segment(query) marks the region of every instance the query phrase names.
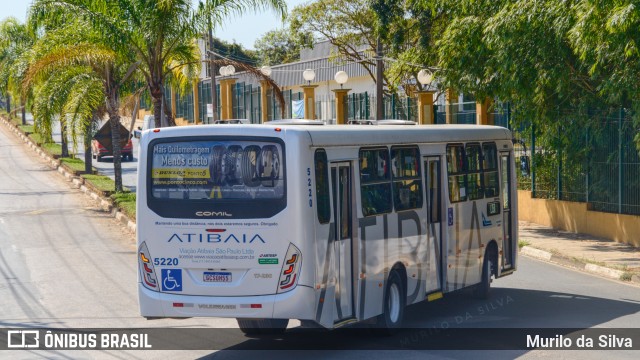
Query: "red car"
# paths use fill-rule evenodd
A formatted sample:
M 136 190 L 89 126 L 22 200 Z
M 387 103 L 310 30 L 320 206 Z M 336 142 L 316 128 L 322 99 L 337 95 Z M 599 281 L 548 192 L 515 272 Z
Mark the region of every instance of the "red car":
M 108 156 L 113 156 L 111 149 L 107 149 L 97 140 L 93 139 L 91 143 L 92 149 L 92 154 L 93 158 L 100 162 L 101 162 L 103 157 Z M 130 138 L 126 145 L 121 149 L 122 159 L 124 161 L 133 161 L 133 146 Z

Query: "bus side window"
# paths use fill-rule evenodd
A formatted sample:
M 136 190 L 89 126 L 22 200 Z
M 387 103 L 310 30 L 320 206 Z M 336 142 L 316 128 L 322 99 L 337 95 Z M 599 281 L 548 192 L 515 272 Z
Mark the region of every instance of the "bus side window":
M 421 176 L 419 161 L 420 157 L 419 149 L 417 147 L 401 148 L 396 148 L 392 147 L 391 152 L 392 163 L 393 189 L 394 204 L 396 211 L 421 208 L 423 203 Z
M 488 197 L 495 197 L 499 196 L 499 182 L 498 177 L 497 154 L 497 148 L 495 143 L 483 143 L 483 154 L 484 152 L 483 161 L 484 174 L 485 196 Z
M 392 212 L 391 180 L 389 166 L 389 152 L 387 148 L 378 148 L 376 149 L 361 149 L 359 155 L 360 172 L 362 211 L 364 216 L 369 216 Z
M 459 202 L 467 200 L 466 181 L 466 166 L 464 146 L 460 144 L 461 145 L 447 145 L 447 163 L 448 177 L 449 197 L 451 203 Z
M 315 173 L 316 199 L 318 220 L 322 224 L 330 223 L 330 210 L 331 212 L 330 203 L 328 168 L 327 157 L 325 150 L 321 149 L 317 149 L 314 155 Z
M 469 200 L 475 200 L 484 198 L 483 180 L 481 175 L 482 169 L 482 154 L 480 144 L 467 144 L 465 151 L 466 152 L 467 168 L 467 192 Z

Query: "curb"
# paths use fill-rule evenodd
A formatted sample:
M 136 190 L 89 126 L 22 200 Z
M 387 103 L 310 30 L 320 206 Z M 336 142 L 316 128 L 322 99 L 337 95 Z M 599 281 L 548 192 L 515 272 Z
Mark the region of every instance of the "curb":
M 64 176 L 65 180 L 71 183 L 71 188 L 78 189 L 91 199 L 95 201 L 98 206 L 105 212 L 110 212 L 114 219 L 118 220 L 130 231 L 135 235 L 136 233 L 136 223 L 123 213 L 115 208 L 111 200 L 103 197 L 87 188 L 84 184 L 84 179 L 66 171 L 60 164 L 60 160 L 54 159 L 47 154 L 28 137 L 23 134 L 19 129 L 3 117 L 0 117 L 3 123 L 12 131 L 28 146 L 38 155 L 54 170 Z
M 630 280 L 626 281 L 622 280 L 625 271 L 615 269 L 594 264 L 582 262 L 578 260 L 570 258 L 554 253 L 528 246 L 525 246 L 520 249 L 520 254 L 529 257 L 570 268 L 601 276 L 607 278 L 625 282 L 631 284 L 640 285 L 640 275 L 633 274 Z

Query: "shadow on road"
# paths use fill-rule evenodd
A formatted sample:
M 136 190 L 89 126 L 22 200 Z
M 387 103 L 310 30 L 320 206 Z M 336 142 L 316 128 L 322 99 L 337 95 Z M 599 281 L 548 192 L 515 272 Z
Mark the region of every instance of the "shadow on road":
M 405 328 L 392 336 L 379 336 L 369 329 L 357 328 L 344 328 L 331 331 L 299 328 L 288 329 L 284 335 L 278 336 L 249 337 L 238 335 L 210 340 L 222 350 L 204 357 L 206 359 L 228 359 L 237 358 L 239 354 L 231 350 L 436 350 L 501 350 L 512 349 L 510 357 L 527 353 L 513 343 L 526 344 L 526 333 L 533 335 L 541 331 L 547 334 L 568 334 L 580 329 L 590 328 L 630 314 L 640 311 L 639 303 L 553 292 L 517 289 L 494 288 L 489 300 L 475 300 L 463 293 L 452 294 L 437 302 L 416 304 L 407 308 L 405 314 Z M 281 354 L 260 351 L 260 359 L 281 358 Z M 304 358 L 326 357 L 328 353 L 304 352 Z M 468 354 L 454 352 L 446 357 L 465 358 Z M 239 341 L 232 345 L 225 341 Z

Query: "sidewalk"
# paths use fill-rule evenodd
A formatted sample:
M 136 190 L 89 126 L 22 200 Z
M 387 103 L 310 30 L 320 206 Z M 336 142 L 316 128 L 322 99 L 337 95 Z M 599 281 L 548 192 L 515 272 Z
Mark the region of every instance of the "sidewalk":
M 528 256 L 589 272 L 602 276 L 635 284 L 640 286 L 640 249 L 613 241 L 583 234 L 578 234 L 557 230 L 537 224 L 521 221 L 519 225 L 519 241 L 525 245 L 521 250 L 522 255 Z

